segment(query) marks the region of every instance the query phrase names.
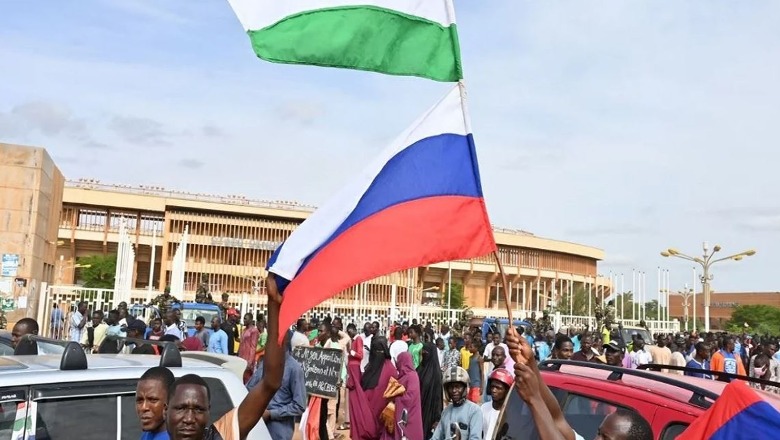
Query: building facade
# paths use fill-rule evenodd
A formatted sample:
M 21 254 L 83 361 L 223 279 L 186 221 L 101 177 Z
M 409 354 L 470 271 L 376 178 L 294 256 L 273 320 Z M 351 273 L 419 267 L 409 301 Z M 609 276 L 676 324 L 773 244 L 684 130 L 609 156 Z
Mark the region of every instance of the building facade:
M 0 256 L 2 260 L 2 271 L 0 275 L 0 293 L 6 299 L 13 299 L 18 309 L 7 318 L 12 322 L 24 316 L 35 316 L 42 283 L 51 283 L 54 278 L 59 215 L 61 207 L 64 182 L 63 176 L 45 149 L 0 143 Z
M 710 325 L 712 329 L 725 329 L 726 323 L 730 320 L 735 307 L 747 305 L 767 305 L 780 308 L 780 292 L 712 292 L 710 306 Z M 699 328 L 703 328 L 704 318 L 704 295 L 699 291 L 694 299 L 692 295 L 683 296 L 679 295 L 671 295 L 669 301 L 671 318 L 679 319 L 683 326 L 687 316 L 690 328 L 693 328 L 694 302 L 695 304 L 696 321 L 699 325 Z
M 78 284 L 80 272 L 75 263 L 79 258 L 91 255 L 116 253 L 120 226 L 123 222 L 130 232 L 135 249 L 133 285 L 138 289 L 145 289 L 160 290 L 171 282 L 173 257 L 186 230 L 188 234 L 186 252 L 185 291 L 193 293 L 201 283 L 206 283 L 216 299 L 222 293 L 233 295 L 262 293 L 265 266 L 272 253 L 315 208 L 292 202 L 251 200 L 238 196 L 218 196 L 172 191 L 157 187 L 108 185 L 92 180 L 67 181 L 65 186 L 59 228 L 58 264 L 55 284 Z M 523 231 L 495 229 L 501 261 L 510 282 L 510 302 L 518 310 L 539 310 L 554 305 L 558 299 L 576 289 L 584 289 L 596 295 L 610 295 L 609 279 L 598 275 L 597 264 L 604 256 L 603 250 L 583 245 L 542 238 Z M 473 308 L 476 315 L 502 316 L 505 303 L 498 266 L 493 255 L 470 260 L 447 262 L 384 276 L 342 292 L 333 301 L 340 304 L 387 308 L 394 298 L 397 304 L 446 304 L 451 299 L 450 286 L 461 285 L 465 304 Z

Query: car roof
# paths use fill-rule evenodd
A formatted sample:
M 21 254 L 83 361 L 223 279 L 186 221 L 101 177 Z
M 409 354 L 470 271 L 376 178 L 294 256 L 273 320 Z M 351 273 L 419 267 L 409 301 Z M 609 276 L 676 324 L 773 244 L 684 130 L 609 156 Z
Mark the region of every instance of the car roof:
M 610 380 L 610 371 L 572 365 L 562 365 L 558 371 L 541 370 L 544 380 L 553 379 L 549 382 L 560 382 L 564 389 L 573 382 L 589 388 L 604 390 L 614 395 L 617 401 L 617 394 L 624 396 L 631 396 L 649 401 L 672 401 L 677 402 L 688 408 L 686 412 L 702 412 L 704 408 L 691 403 L 694 391 L 647 378 L 624 374 L 618 379 Z M 713 400 L 707 399 L 711 405 Z
M 181 305 L 184 309 L 192 309 L 213 310 L 217 311 L 220 310 L 218 304 L 212 304 L 192 302 L 184 302 L 180 303 L 177 303 L 170 306 L 175 309 Z
M 664 399 L 670 399 L 688 405 L 695 406 L 691 401 L 696 394 L 694 390 L 696 387 L 720 396 L 728 383 L 720 381 L 701 378 L 654 371 L 645 371 L 647 377 L 628 374 L 622 374 L 618 380 L 609 380 L 612 372 L 607 370 L 576 365 L 569 365 L 563 364 L 558 371 L 542 370 L 542 375 L 556 374 L 564 376 L 582 378 L 595 381 L 597 386 L 603 386 L 608 383 L 612 386 L 623 387 L 642 392 L 649 398 L 653 396 Z M 760 390 L 756 390 L 761 397 L 780 411 L 780 396 Z M 663 382 L 663 378 L 682 382 L 680 386 Z M 651 376 L 656 376 L 659 380 L 654 380 Z M 688 385 L 683 388 L 682 384 Z
M 89 354 L 87 358 L 88 370 L 75 370 L 82 371 L 102 370 L 111 369 L 141 369 L 145 370 L 160 365 L 160 356 L 156 355 L 122 354 Z M 60 371 L 61 355 L 29 355 L 17 356 L 0 356 L 0 373 L 15 371 Z M 182 357 L 182 368 L 215 369 L 223 369 L 213 363 L 192 358 Z

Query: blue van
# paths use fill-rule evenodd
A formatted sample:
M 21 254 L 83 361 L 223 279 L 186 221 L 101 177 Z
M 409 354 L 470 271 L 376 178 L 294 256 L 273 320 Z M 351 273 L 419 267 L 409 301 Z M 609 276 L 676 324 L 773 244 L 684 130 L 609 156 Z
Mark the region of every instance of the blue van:
M 481 331 L 483 343 L 487 343 L 487 335 L 490 333 L 500 332 L 503 341 L 509 326 L 509 320 L 506 318 L 484 318 L 482 322 L 482 327 Z M 516 319 L 512 321 L 515 328 L 522 326 L 530 326 L 530 322 Z
M 181 309 L 181 318 L 186 323 L 189 337 L 195 334 L 195 320 L 198 316 L 202 316 L 205 320 L 205 326 L 211 334 L 213 331 L 211 327 L 211 322 L 214 317 L 217 317 L 221 325 L 221 315 L 219 306 L 216 304 L 211 304 L 191 302 L 185 302 L 181 303 L 175 303 L 170 307 L 173 309 Z M 134 304 L 130 310 L 130 314 L 137 317 L 145 315 L 147 310 L 151 312 L 147 321 L 147 325 L 154 318 L 160 317 L 159 310 L 153 306 L 145 306 L 141 304 Z M 151 326 L 148 326 L 147 333 L 151 331 Z
M 172 305 L 172 309 L 181 309 L 181 318 L 186 323 L 188 331 L 188 336 L 193 336 L 195 332 L 195 320 L 198 316 L 202 316 L 205 320 L 205 326 L 211 334 L 213 331 L 211 324 L 212 320 L 215 316 L 222 324 L 220 309 L 217 304 L 211 304 L 191 302 L 184 302 L 182 303 L 177 303 Z

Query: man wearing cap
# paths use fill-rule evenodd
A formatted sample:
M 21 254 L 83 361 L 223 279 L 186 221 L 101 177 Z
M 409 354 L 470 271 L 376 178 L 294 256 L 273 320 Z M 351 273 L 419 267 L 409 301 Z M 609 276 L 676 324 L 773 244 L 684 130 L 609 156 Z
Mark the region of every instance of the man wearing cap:
M 229 356 L 235 355 L 235 342 L 240 340 L 240 334 L 236 324 L 239 314 L 235 308 L 230 308 L 227 312 L 227 320 L 221 324 L 221 328 L 225 333 L 227 337 L 227 348 Z
M 623 361 L 624 357 L 624 349 L 619 341 L 615 340 L 611 340 L 609 343 L 604 345 L 606 362 L 607 364 L 612 366 L 623 367 L 624 365 Z
M 129 322 L 126 329 L 127 338 L 132 339 L 143 339 L 146 330 L 146 326 L 143 321 L 136 319 Z M 123 348 L 122 352 L 128 354 L 132 352 L 134 348 L 138 345 L 134 342 L 128 342 Z

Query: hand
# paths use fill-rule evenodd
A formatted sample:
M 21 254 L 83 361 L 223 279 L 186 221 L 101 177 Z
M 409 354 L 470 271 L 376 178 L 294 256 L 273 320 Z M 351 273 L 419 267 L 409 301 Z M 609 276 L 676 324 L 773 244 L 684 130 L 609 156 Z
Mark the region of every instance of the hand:
M 525 338 L 519 335 L 514 327 L 510 326 L 506 334 L 506 343 L 510 351 L 510 355 L 515 362 L 525 364 L 531 359 L 533 358 L 533 351 Z
M 514 368 L 515 372 L 515 387 L 522 399 L 529 404 L 533 401 L 541 398 L 539 391 L 539 380 L 535 371 L 530 367 L 520 363 L 516 363 Z
M 275 280 L 275 274 L 269 272 L 266 281 L 266 290 L 269 300 L 269 301 L 273 301 L 278 304 L 282 304 L 282 297 L 278 290 L 278 287 Z
M 266 422 L 270 420 L 271 416 L 268 410 L 265 410 L 263 413 L 262 417 L 265 422 L 266 420 Z
M 453 432 L 453 434 L 450 438 L 454 440 L 461 440 L 461 431 L 457 424 L 453 423 L 451 425 L 451 432 Z

